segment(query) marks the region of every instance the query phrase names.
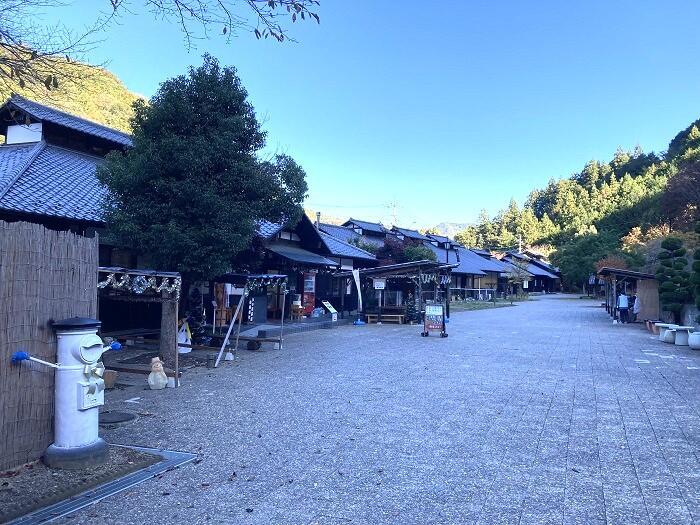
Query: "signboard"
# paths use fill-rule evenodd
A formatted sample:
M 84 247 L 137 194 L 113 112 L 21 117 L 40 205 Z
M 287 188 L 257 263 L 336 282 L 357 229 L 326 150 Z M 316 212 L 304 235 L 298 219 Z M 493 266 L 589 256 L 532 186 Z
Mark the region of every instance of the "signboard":
M 374 278 L 373 281 L 375 290 L 384 290 L 386 287 L 386 279 L 384 278 Z
M 427 337 L 431 331 L 435 332 L 436 331 L 440 332 L 440 337 L 447 337 L 447 334 L 445 330 L 445 310 L 443 304 L 427 304 L 425 308 L 424 325 L 424 330 L 421 335 Z
M 332 317 L 332 321 L 335 322 L 337 321 L 337 310 L 333 307 L 331 303 L 326 300 L 323 300 L 322 303 L 331 314 Z

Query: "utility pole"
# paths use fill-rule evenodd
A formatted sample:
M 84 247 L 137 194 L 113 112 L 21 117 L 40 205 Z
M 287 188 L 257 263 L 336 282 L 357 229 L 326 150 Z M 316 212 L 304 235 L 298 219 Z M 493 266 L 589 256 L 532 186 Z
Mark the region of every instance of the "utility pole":
M 390 211 L 393 223 L 392 225 L 395 226 L 397 225 L 397 212 L 398 204 L 395 200 L 387 204 L 387 207 Z

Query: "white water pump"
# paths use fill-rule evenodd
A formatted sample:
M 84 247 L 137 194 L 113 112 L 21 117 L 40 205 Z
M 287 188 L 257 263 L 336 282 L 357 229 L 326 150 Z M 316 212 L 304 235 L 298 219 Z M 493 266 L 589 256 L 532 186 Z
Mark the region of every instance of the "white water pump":
M 100 360 L 103 353 L 109 349 L 117 350 L 122 347 L 118 342 L 105 347 L 97 332 L 101 322 L 94 319 L 76 317 L 53 323 L 53 327 L 57 335 L 57 365 L 30 356 L 24 352 L 17 352 L 13 357 L 13 361 L 30 360 L 56 369 L 55 382 L 55 408 L 54 443 L 47 448 L 43 458 L 44 462 L 51 467 L 71 469 L 76 469 L 101 463 L 106 459 L 108 451 L 106 442 L 99 437 L 98 428 L 99 406 L 104 405 L 104 366 Z

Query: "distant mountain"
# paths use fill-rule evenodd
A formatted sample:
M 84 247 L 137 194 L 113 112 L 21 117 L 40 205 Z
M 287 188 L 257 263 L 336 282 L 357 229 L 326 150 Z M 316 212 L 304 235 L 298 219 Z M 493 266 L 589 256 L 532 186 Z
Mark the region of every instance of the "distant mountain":
M 349 218 L 340 218 L 322 213 L 321 212 L 320 222 L 327 224 L 340 225 L 344 223 Z M 306 209 L 305 210 L 306 215 L 315 223 L 316 219 L 316 210 Z
M 0 83 L 0 104 L 4 103 L 14 92 L 29 99 L 52 106 L 60 110 L 74 114 L 95 122 L 127 132 L 131 131 L 130 120 L 133 115 L 132 103 L 141 96 L 132 92 L 113 74 L 101 68 L 93 67 L 83 67 L 77 70 L 76 66 L 67 65 L 66 75 L 57 74 L 58 87 L 47 90 L 42 87 L 30 86 L 23 88 Z
M 453 238 L 456 233 L 462 231 L 470 225 L 469 223 L 460 223 L 442 222 L 430 228 L 437 230 L 440 234 L 448 237 Z

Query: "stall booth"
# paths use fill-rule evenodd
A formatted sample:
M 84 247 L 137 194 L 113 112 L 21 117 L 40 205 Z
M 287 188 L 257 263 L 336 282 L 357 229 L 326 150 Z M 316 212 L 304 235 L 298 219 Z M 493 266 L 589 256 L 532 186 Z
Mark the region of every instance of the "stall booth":
M 182 285 L 181 274 L 174 272 L 164 272 L 116 267 L 99 267 L 97 287 L 98 293 L 98 318 L 102 324 L 100 335 L 122 341 L 129 345 L 134 341 L 158 344 L 159 353 L 166 366 L 166 374 L 179 379 L 179 363 L 177 347 L 178 319 L 178 307 Z M 107 356 L 108 368 L 120 372 L 148 374 L 151 366 L 122 363 L 113 356 Z M 143 312 L 157 312 L 157 316 L 143 315 Z M 126 311 L 131 315 L 123 315 Z
M 244 340 L 258 347 L 262 342 L 273 342 L 278 349 L 282 350 L 288 278 L 285 274 L 260 274 L 228 273 L 214 279 L 215 299 L 211 305 L 217 310 L 225 310 L 227 319 L 224 325 L 220 327 L 221 335 L 225 333 L 220 347 L 215 366 L 219 364 L 226 349 L 231 347 L 233 356 L 237 352 L 239 341 Z M 244 322 L 247 324 L 262 325 L 266 327 L 261 333 L 260 329 L 257 336 L 241 336 L 241 327 Z M 268 313 L 270 309 L 276 310 L 280 308 L 280 313 L 278 321 L 271 320 Z M 218 326 L 214 326 L 215 334 Z
M 423 260 L 419 261 L 381 266 L 337 273 L 335 277 L 342 279 L 352 279 L 358 294 L 358 318 L 368 322 L 396 322 L 401 324 L 421 320 L 427 302 L 444 302 L 449 316 L 449 288 L 451 280 L 451 272 L 456 264 L 443 264 L 435 261 Z
M 604 306 L 613 319 L 618 319 L 617 298 L 623 292 L 629 296 L 635 295 L 640 302 L 640 310 L 636 320 L 660 320 L 660 309 L 658 283 L 654 275 L 635 271 L 606 267 L 599 269 L 598 276 L 603 282 L 605 298 Z

